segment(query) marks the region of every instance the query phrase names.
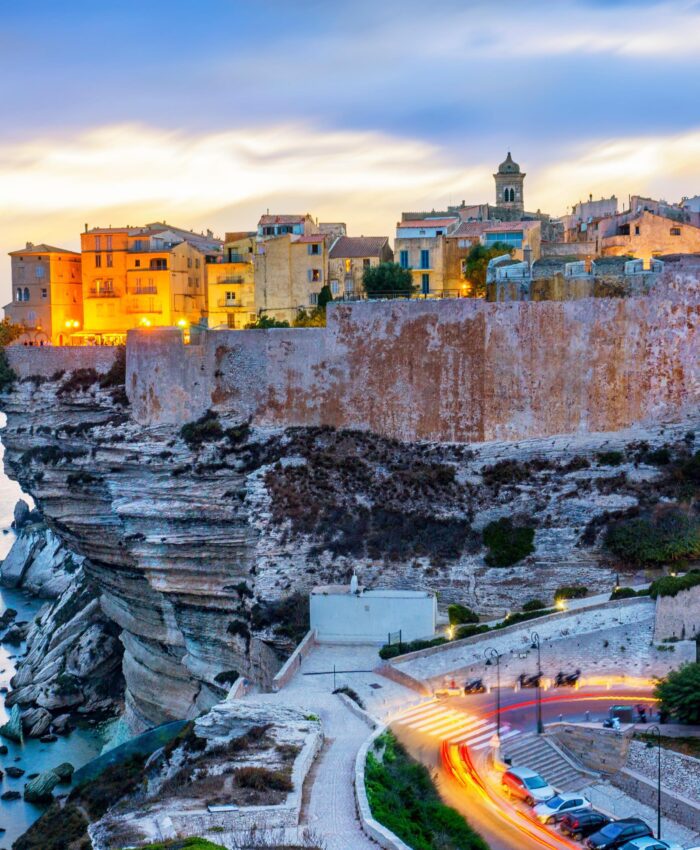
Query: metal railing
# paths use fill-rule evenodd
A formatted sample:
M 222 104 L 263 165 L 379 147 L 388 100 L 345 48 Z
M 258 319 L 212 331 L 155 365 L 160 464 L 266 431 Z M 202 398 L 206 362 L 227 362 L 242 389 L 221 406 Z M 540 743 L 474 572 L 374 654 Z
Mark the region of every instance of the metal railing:
M 217 303 L 218 307 L 243 307 L 243 302 L 239 299 L 234 299 L 224 298 L 218 300 Z
M 238 275 L 240 276 L 232 276 L 220 277 L 214 282 L 217 284 L 243 284 L 245 281 L 245 277 Z
M 136 286 L 128 288 L 128 293 L 134 295 L 154 295 L 158 293 L 157 286 L 153 285 L 147 285 L 145 286 Z
M 138 313 L 151 314 L 162 314 L 163 310 L 162 305 L 145 305 L 132 301 L 128 301 L 125 306 L 125 312 L 128 314 Z
M 149 245 L 138 247 L 131 245 L 126 249 L 130 253 L 169 253 L 175 245 L 169 244 L 161 247 L 153 247 Z
M 103 288 L 94 286 L 89 288 L 88 297 L 93 298 L 111 298 L 120 297 L 120 291 L 112 288 Z

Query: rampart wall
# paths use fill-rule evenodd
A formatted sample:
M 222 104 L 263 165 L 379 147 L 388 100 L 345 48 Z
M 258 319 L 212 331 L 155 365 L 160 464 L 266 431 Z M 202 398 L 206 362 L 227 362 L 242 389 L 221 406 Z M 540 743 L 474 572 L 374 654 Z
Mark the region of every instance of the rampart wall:
M 50 377 L 59 371 L 68 372 L 83 368 L 92 368 L 101 373 L 108 371 L 114 361 L 116 351 L 115 347 L 83 347 L 79 346 L 71 347 L 33 347 L 18 345 L 11 345 L 6 348 L 9 365 L 20 378 L 35 376 Z
M 364 429 L 404 440 L 478 441 L 518 439 L 568 433 L 613 431 L 636 425 L 677 421 L 697 408 L 700 397 L 700 287 L 697 276 L 673 272 L 651 297 L 554 302 L 495 304 L 469 299 L 366 302 L 329 305 L 327 328 L 207 332 L 198 345 L 185 346 L 177 329 L 136 330 L 128 334 L 127 389 L 135 418 L 144 424 L 183 423 L 210 409 L 267 426 L 318 425 Z

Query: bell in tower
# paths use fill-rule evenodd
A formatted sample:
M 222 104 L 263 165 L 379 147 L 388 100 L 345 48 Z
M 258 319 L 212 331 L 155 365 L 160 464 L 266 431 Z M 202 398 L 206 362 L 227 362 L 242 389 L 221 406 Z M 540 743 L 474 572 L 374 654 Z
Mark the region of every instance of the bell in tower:
M 499 165 L 498 170 L 494 175 L 496 191 L 496 206 L 506 208 L 520 213 L 524 212 L 524 179 L 526 174 L 521 172 L 520 167 L 512 158 L 511 153 L 508 152 L 506 160 Z

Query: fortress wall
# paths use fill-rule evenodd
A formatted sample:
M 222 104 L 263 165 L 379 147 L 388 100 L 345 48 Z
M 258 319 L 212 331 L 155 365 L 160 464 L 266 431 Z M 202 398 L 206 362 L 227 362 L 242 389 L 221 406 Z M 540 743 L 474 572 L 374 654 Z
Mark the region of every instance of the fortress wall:
M 614 431 L 640 423 L 674 422 L 696 409 L 700 400 L 700 289 L 697 278 L 675 274 L 658 296 L 557 302 L 494 304 L 469 299 L 371 302 L 330 305 L 327 329 L 277 329 L 266 331 L 220 331 L 205 333 L 200 346 L 183 346 L 179 332 L 170 328 L 130 332 L 128 350 L 128 388 L 137 420 L 146 423 L 190 421 L 210 407 L 237 418 L 250 418 L 262 425 L 323 425 L 364 429 L 405 440 L 480 441 L 518 439 L 568 433 Z
M 5 349 L 9 364 L 19 378 L 34 376 L 50 377 L 61 370 L 67 372 L 82 368 L 92 368 L 101 373 L 108 371 L 114 361 L 116 351 L 114 347 L 88 347 L 76 346 L 54 347 L 50 346 L 40 347 L 12 345 Z

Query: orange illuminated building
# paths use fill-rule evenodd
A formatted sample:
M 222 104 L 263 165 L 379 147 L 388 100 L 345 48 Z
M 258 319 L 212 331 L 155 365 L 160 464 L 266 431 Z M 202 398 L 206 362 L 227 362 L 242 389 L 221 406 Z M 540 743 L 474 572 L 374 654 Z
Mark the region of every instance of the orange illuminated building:
M 222 254 L 222 242 L 214 238 L 212 233 L 199 234 L 160 223 L 153 223 L 143 227 L 101 228 L 86 229 L 81 236 L 84 316 L 84 329 L 81 335 L 84 342 L 110 344 L 124 342 L 128 329 L 153 326 L 187 326 L 201 322 L 206 314 L 207 265 L 219 260 Z

